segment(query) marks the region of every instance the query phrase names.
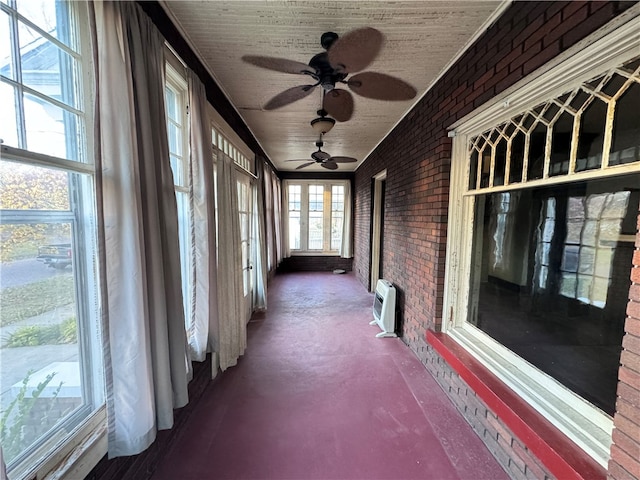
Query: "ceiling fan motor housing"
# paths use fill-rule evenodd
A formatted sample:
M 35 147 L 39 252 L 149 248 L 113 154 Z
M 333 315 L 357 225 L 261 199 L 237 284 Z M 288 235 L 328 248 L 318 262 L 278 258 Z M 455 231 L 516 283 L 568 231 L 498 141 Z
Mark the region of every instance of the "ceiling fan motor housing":
M 323 52 L 316 55 L 310 60 L 309 65 L 316 71 L 317 79 L 325 91 L 330 91 L 334 89 L 336 83 L 344 80 L 348 74 L 335 69 L 329 62 L 327 52 Z

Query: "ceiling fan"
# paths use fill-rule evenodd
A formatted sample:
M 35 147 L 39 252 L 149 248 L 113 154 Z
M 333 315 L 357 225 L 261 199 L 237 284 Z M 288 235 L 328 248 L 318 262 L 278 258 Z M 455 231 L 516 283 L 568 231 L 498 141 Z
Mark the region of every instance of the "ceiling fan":
M 351 118 L 354 108 L 353 96 L 348 90 L 337 88 L 335 84 L 345 84 L 351 91 L 368 98 L 390 101 L 410 100 L 416 96 L 417 91 L 413 86 L 400 79 L 384 73 L 372 72 L 364 72 L 349 76 L 364 69 L 377 57 L 383 42 L 383 34 L 376 29 L 369 27 L 354 30 L 340 37 L 335 32 L 327 32 L 321 35 L 321 45 L 327 51 L 314 55 L 308 64 L 282 58 L 264 56 L 246 55 L 242 57 L 243 61 L 259 67 L 286 73 L 307 75 L 313 79 L 315 83 L 290 88 L 271 98 L 264 107 L 265 110 L 273 110 L 302 99 L 311 94 L 317 86 L 322 86 L 323 92 L 322 108 L 338 121 L 344 122 Z
M 295 162 L 304 161 L 308 162 L 298 166 L 296 170 L 307 167 L 316 163 L 321 165 L 321 166 L 330 170 L 334 170 L 338 169 L 338 163 L 352 163 L 357 162 L 357 159 L 351 157 L 339 156 L 332 156 L 328 153 L 321 150 L 324 144 L 322 140 L 322 136 L 315 143 L 318 148 L 318 150 L 312 153 L 310 157 L 314 161 L 307 161 L 307 159 L 302 159 L 286 160 L 286 162 Z

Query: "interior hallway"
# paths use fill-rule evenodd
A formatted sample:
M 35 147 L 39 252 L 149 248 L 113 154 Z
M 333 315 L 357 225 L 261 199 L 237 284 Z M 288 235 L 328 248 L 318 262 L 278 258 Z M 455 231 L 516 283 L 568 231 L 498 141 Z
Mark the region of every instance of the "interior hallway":
M 370 325 L 373 298 L 352 274 L 336 275 L 330 273 L 295 273 L 276 276 L 269 286 L 268 312 L 254 316 L 248 327 L 248 349 L 236 367 L 230 368 L 209 385 L 181 434 L 154 474 L 153 480 L 250 479 L 500 479 L 508 477 L 428 372 L 399 338 L 375 339 L 379 327 Z

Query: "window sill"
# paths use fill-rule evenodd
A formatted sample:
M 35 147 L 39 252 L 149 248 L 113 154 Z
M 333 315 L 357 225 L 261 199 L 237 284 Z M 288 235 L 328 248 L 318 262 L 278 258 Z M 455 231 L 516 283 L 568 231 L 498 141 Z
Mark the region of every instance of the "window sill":
M 291 251 L 290 254 L 292 257 L 295 256 L 311 256 L 332 257 L 340 257 L 340 254 L 336 251 L 325 252 L 321 251 Z
M 37 478 L 56 479 L 71 478 L 85 478 L 97 464 L 107 454 L 106 412 L 104 406 L 83 422 L 69 438 L 41 462 L 31 462 L 31 468 L 23 468 L 19 465 L 9 472 L 9 477 L 13 479 Z
M 605 469 L 585 452 L 571 441 L 545 418 L 535 410 L 447 334 L 427 331 L 427 341 L 474 391 L 477 395 L 548 469 L 556 478 L 571 479 L 605 479 L 607 475 Z

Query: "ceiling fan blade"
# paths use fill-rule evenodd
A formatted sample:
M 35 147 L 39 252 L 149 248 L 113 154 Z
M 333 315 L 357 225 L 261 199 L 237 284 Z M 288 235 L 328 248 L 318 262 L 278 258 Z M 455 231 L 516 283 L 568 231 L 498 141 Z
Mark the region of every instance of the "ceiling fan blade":
M 308 162 L 304 164 L 300 165 L 297 168 L 296 166 L 296 170 L 301 169 L 314 164 L 317 162 L 313 161 L 312 162 Z
M 289 160 L 285 160 L 285 162 L 297 162 L 304 161 L 308 162 L 310 160 L 308 159 L 293 159 Z
M 316 161 L 323 161 L 327 160 L 332 156 L 326 152 L 320 150 L 315 152 L 311 153 L 311 158 L 315 160 Z
M 329 159 L 331 162 L 342 163 L 353 163 L 358 161 L 358 160 L 352 157 L 337 156 L 333 156 Z
M 284 73 L 299 74 L 304 74 L 306 73 L 314 75 L 316 73 L 309 65 L 299 62 L 282 58 L 262 56 L 252 55 L 245 55 L 241 57 L 243 61 L 259 67 Z
M 374 72 L 364 72 L 349 78 L 348 85 L 352 91 L 364 97 L 381 100 L 394 101 L 410 100 L 416 96 L 417 92 L 413 86 L 398 78 L 386 74 Z
M 266 110 L 274 110 L 304 98 L 312 93 L 314 89 L 312 84 L 293 87 L 284 91 L 270 99 L 263 107 Z
M 333 89 L 333 90 L 326 92 L 323 98 L 323 109 L 336 120 L 342 122 L 348 121 L 352 117 L 354 109 L 354 102 L 353 97 L 349 91 L 342 89 Z
M 322 162 L 321 165 L 323 167 L 331 170 L 335 170 L 338 169 L 338 164 L 332 161 Z
M 328 51 L 329 62 L 334 68 L 347 73 L 360 71 L 367 67 L 377 56 L 382 46 L 384 38 L 382 32 L 370 27 L 357 29 L 350 32 L 337 39 L 332 45 Z

